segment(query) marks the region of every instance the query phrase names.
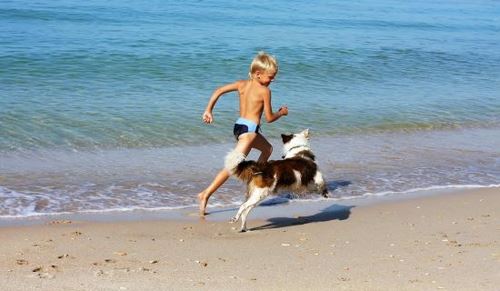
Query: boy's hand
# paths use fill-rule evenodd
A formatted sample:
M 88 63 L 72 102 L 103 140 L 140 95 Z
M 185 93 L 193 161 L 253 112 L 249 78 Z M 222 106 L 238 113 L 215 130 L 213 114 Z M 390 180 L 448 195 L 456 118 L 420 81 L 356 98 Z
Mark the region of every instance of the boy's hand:
M 280 107 L 278 111 L 279 111 L 282 116 L 284 116 L 288 115 L 288 108 L 287 106 L 283 106 L 281 107 Z
M 205 111 L 203 114 L 202 118 L 205 123 L 209 124 L 213 122 L 213 117 L 211 112 Z

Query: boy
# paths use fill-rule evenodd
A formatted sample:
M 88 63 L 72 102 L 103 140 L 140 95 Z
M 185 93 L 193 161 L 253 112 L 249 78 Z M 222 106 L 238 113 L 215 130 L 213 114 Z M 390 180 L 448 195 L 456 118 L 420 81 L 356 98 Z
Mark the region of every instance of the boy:
M 229 84 L 223 86 L 215 90 L 210 99 L 202 118 L 204 122 L 209 124 L 213 122 L 212 111 L 219 97 L 227 92 L 238 91 L 240 104 L 240 117 L 235 123 L 233 132 L 237 141 L 235 149 L 247 156 L 252 148 L 258 149 L 261 153 L 258 160 L 260 162 L 266 162 L 271 155 L 272 151 L 272 146 L 259 132 L 262 113 L 264 113 L 266 121 L 270 123 L 275 121 L 281 117 L 288 114 L 288 108 L 285 106 L 279 108 L 278 112 L 273 113 L 271 102 L 271 92 L 268 87 L 275 77 L 278 71 L 278 66 L 275 58 L 261 51 L 253 60 L 250 67 L 249 80 L 242 80 Z M 198 194 L 200 216 L 204 216 L 207 203 L 210 196 L 229 178 L 230 174 L 226 169 L 222 169 L 207 188 Z

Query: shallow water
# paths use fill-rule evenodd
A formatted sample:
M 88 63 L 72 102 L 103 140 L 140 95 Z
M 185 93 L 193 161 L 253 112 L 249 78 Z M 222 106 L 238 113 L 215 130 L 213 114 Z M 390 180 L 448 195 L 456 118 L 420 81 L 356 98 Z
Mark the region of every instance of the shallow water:
M 204 146 L 189 146 L 139 150 L 135 149 L 87 152 L 38 152 L 32 156 L 18 155 L 1 155 L 0 216 L 9 217 L 38 215 L 45 213 L 64 213 L 98 211 L 145 209 L 173 209 L 197 205 L 196 194 L 206 186 L 222 166 L 222 158 L 233 144 L 220 144 Z M 497 147 L 500 142 L 500 129 L 479 129 L 437 132 L 420 132 L 408 134 L 382 134 L 327 137 L 312 137 L 312 146 L 328 185 L 331 198 L 344 199 L 366 195 L 383 195 L 409 192 L 416 189 L 500 185 L 500 154 Z M 244 188 L 236 179 L 230 179 L 210 200 L 211 205 L 227 206 L 242 203 Z M 305 199 L 320 199 L 318 195 L 308 194 L 303 197 L 291 197 Z M 277 149 L 272 158 L 279 159 L 280 153 Z M 249 158 L 257 158 L 254 152 Z M 279 141 L 273 140 L 273 144 L 278 145 Z M 285 192 L 284 197 L 292 198 Z
M 274 108 L 287 103 L 291 115 L 272 124 L 263 124 L 263 132 L 279 150 L 279 134 L 310 128 L 314 135 L 313 144 L 335 198 L 448 185 L 480 185 L 499 184 L 500 70 L 500 3 L 493 1 L 422 1 L 407 3 L 396 1 L 318 1 L 313 5 L 306 1 L 275 1 L 268 3 L 217 1 L 93 1 L 2 1 L 0 12 L 0 216 L 21 216 L 42 213 L 141 208 L 183 207 L 196 204 L 194 197 L 212 179 L 232 141 L 232 123 L 238 117 L 236 95 L 223 96 L 215 109 L 215 125 L 203 125 L 200 116 L 213 89 L 227 82 L 246 78 L 249 63 L 257 51 L 265 50 L 277 56 L 281 71 L 272 85 Z M 232 180 L 210 200 L 219 205 L 239 203 L 242 186 Z

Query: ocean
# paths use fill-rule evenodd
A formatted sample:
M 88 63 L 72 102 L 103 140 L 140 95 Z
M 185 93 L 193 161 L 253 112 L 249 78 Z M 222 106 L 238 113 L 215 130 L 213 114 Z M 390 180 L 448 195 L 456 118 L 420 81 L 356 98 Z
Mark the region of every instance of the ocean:
M 231 128 L 238 115 L 237 95 L 225 94 L 216 105 L 213 125 L 202 124 L 201 116 L 213 90 L 224 84 L 247 77 L 250 62 L 258 51 L 267 51 L 279 60 L 279 73 L 271 86 L 274 110 L 287 104 L 290 115 L 271 124 L 262 123 L 263 133 L 274 145 L 273 159 L 279 159 L 281 148 L 280 134 L 311 129 L 311 142 L 333 199 L 378 195 L 402 195 L 416 189 L 428 189 L 500 186 L 500 2 L 496 1 L 362 1 L 270 1 L 266 2 L 204 1 L 44 1 L 0 1 L 0 218 L 37 216 L 46 214 L 171 209 L 197 206 L 196 194 L 204 189 L 222 166 L 225 153 L 235 146 Z M 227 206 L 242 203 L 244 186 L 232 178 L 210 199 L 210 205 Z M 313 195 L 305 195 L 304 200 L 319 199 Z M 285 193 L 284 199 L 299 199 Z

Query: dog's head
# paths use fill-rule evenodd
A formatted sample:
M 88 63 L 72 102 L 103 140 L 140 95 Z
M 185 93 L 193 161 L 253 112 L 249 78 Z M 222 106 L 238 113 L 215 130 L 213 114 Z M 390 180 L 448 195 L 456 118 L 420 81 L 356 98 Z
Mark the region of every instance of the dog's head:
M 288 135 L 282 133 L 283 149 L 283 158 L 289 158 L 294 156 L 298 153 L 305 150 L 310 152 L 309 137 L 309 129 L 305 129 L 305 130 L 299 133 Z

